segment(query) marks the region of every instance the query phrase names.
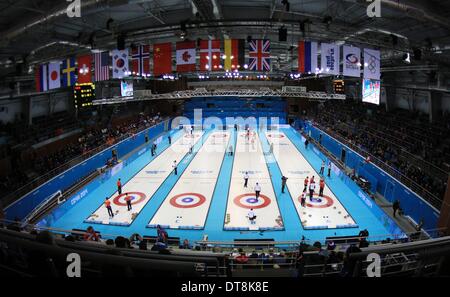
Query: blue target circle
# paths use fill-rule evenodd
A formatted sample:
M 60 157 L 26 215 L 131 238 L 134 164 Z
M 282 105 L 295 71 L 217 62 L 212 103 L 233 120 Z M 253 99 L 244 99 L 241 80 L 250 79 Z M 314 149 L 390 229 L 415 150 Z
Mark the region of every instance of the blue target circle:
M 185 197 L 187 198 L 184 198 L 183 197 L 182 202 L 187 203 L 191 203 L 194 199 L 190 197 Z
M 246 202 L 253 204 L 258 202 L 259 201 L 255 198 L 248 198 L 247 197 Z

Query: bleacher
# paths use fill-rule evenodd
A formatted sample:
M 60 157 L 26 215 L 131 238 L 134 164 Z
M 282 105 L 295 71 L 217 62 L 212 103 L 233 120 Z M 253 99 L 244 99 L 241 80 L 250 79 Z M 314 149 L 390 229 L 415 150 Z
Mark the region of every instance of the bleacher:
M 156 251 L 150 248 L 152 242 L 144 240 L 149 247 L 119 248 L 100 242 L 88 242 L 73 239 L 83 230 L 64 231 L 59 229 L 56 233 L 33 230 L 29 232 L 0 227 L 0 275 L 66 277 L 67 255 L 73 253 L 79 254 L 83 262 L 80 273 L 84 277 L 132 276 L 219 277 L 341 277 L 367 277 L 368 265 L 373 262 L 367 256 L 376 254 L 380 256 L 380 268 L 381 276 L 435 276 L 448 274 L 450 255 L 450 236 L 414 242 L 390 242 L 361 248 L 344 240 L 331 249 L 322 247 L 316 241 L 312 246 L 303 241 L 294 243 L 269 241 L 267 246 L 262 242 L 236 242 L 236 246 L 231 242 L 197 242 L 195 247 L 188 249 L 177 248 L 178 243 L 173 242 L 164 250 Z

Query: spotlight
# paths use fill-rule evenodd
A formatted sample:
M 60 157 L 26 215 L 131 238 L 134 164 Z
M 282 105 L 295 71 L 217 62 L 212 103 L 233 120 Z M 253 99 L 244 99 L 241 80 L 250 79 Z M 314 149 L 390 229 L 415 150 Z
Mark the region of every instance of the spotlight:
M 410 59 L 410 55 L 409 53 L 405 53 L 403 56 L 403 61 L 407 63 L 411 63 Z

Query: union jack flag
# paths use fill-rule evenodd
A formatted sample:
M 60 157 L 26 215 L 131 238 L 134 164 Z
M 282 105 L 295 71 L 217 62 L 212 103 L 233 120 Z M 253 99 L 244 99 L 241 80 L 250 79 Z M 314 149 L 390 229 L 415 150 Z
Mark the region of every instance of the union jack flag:
M 256 71 L 270 71 L 270 40 L 264 39 L 265 40 L 259 39 L 255 40 L 251 40 L 249 43 L 249 69 Z

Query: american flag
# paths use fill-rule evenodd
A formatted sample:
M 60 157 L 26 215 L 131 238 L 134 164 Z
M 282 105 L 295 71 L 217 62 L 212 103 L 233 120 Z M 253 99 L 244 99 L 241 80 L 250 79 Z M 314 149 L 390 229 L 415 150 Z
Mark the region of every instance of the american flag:
M 109 61 L 110 55 L 109 57 L 109 52 L 102 52 L 100 53 L 95 53 L 94 55 L 95 69 L 95 81 L 100 81 L 109 80 L 110 76 L 109 71 Z
M 256 71 L 270 71 L 270 40 L 264 39 L 264 40 L 261 39 L 257 40 L 251 40 L 249 43 L 249 69 Z

